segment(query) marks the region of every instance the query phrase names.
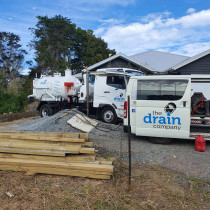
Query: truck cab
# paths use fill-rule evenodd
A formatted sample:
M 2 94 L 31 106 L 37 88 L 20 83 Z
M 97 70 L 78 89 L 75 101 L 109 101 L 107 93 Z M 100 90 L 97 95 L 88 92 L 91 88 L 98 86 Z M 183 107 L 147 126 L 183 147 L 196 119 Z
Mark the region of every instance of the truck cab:
M 93 100 L 93 107 L 98 110 L 97 111 L 100 119 L 105 122 L 108 123 L 116 123 L 117 119 L 123 119 L 124 113 L 124 104 L 127 84 L 129 79 L 131 75 L 137 75 L 141 76 L 144 74 L 139 71 L 131 69 L 121 69 L 113 68 L 111 69 L 101 69 L 97 70 L 94 74 L 93 72 L 92 75 L 95 75 L 94 87 Z
M 209 83 L 210 79 L 205 76 L 197 78 L 192 76 L 146 76 L 144 77 L 131 77 L 127 88 L 126 99 L 129 95 L 130 101 L 130 123 L 131 133 L 140 136 L 159 137 L 159 143 L 161 138 L 163 143 L 168 142 L 168 138 L 192 139 L 192 134 L 191 130 L 192 122 L 199 118 L 202 121 L 209 121 L 209 110 L 206 109 L 206 103 L 209 107 L 209 102 L 207 99 L 204 104 L 204 98 L 200 92 L 192 96 L 192 83 Z M 128 123 L 128 119 L 127 110 L 128 112 L 127 102 L 125 102 L 125 107 L 124 130 L 127 130 Z M 197 103 L 192 103 L 192 100 Z M 197 95 L 202 97 L 197 97 Z

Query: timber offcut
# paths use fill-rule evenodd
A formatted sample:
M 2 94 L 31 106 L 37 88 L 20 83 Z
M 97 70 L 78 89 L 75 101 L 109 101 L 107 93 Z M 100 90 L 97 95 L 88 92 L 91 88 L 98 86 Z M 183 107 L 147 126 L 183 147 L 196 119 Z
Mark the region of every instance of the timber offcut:
M 93 146 L 93 142 L 88 142 L 88 133 L 56 133 L 48 132 L 50 133 L 26 132 L 0 132 L 0 170 L 4 170 L 23 171 L 30 175 L 39 174 L 48 174 L 63 175 L 102 179 L 110 179 L 113 174 L 113 167 L 112 162 L 105 159 L 96 157 L 96 151 Z

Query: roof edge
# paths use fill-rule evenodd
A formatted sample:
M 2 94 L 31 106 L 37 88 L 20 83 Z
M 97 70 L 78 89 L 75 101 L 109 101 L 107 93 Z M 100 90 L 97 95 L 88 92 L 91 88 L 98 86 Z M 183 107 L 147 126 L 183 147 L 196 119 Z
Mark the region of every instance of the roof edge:
M 176 70 L 188 64 L 201 58 L 209 54 L 210 54 L 210 49 L 208 50 L 207 50 L 194 56 L 187 59 L 179 63 L 172 67 L 171 68 L 171 69 Z
M 140 63 L 139 63 L 127 56 L 122 53 L 118 53 L 114 55 L 109 57 L 109 58 L 103 60 L 99 62 L 88 67 L 89 70 L 91 70 L 98 67 L 99 66 L 105 64 L 105 63 L 115 59 L 119 57 L 123 57 L 126 60 L 131 62 L 136 65 L 140 66 L 152 72 L 154 72 L 154 70 Z

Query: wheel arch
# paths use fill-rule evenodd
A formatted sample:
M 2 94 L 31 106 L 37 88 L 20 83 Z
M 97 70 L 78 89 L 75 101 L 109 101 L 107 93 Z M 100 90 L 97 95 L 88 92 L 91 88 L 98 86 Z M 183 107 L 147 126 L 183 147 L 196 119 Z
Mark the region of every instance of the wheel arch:
M 60 103 L 52 101 L 40 101 L 40 102 L 36 109 L 39 111 L 40 111 L 41 107 L 46 104 L 50 106 L 49 107 L 53 109 L 58 107 Z

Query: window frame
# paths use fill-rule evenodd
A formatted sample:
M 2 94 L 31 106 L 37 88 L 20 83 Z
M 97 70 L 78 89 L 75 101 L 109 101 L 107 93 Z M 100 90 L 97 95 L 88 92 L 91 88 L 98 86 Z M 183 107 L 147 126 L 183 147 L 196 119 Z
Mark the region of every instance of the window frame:
M 139 80 L 134 81 L 132 89 L 131 96 L 133 100 L 139 100 L 164 101 L 177 101 L 182 99 L 184 95 L 189 82 L 189 80 L 185 79 L 173 79 L 169 80 L 165 79 L 159 80 L 153 80 L 151 79 L 145 80 L 137 79 Z M 150 85 L 150 88 L 145 88 L 144 87 L 141 91 L 139 88 L 139 82 L 141 86 L 142 85 Z M 142 92 L 151 92 L 155 94 L 142 94 Z M 174 89 L 167 88 L 166 87 L 172 85 L 174 85 Z M 158 85 L 156 86 L 160 88 L 152 89 L 151 88 L 155 85 L 153 84 Z M 161 88 L 165 85 L 167 86 L 164 88 Z M 180 85 L 182 85 L 181 88 L 180 89 Z M 179 91 L 176 90 L 179 89 Z M 183 86 L 184 84 L 184 87 L 182 87 Z

